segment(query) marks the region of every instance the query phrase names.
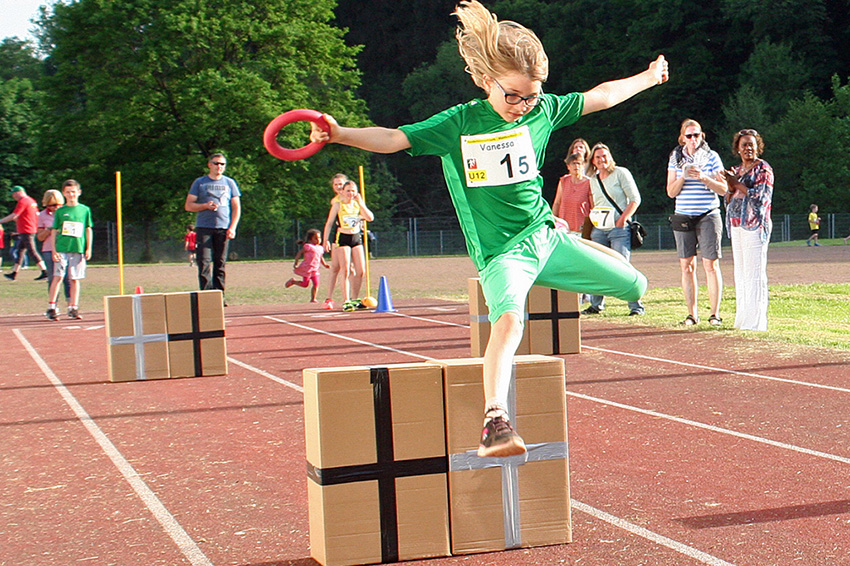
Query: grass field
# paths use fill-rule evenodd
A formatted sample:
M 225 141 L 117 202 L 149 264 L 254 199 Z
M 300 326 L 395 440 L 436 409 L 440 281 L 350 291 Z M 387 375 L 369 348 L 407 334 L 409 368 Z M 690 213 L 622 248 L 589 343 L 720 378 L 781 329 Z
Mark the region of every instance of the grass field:
M 678 325 L 686 313 L 680 287 L 678 262 L 673 251 L 643 251 L 633 255 L 633 261 L 650 279 L 650 288 L 644 299 L 648 314 L 641 317 L 629 317 L 625 302 L 614 300 L 607 301 L 608 307 L 599 317 L 625 324 L 642 324 L 690 332 L 716 332 L 740 335 L 756 341 L 763 340 L 808 346 L 850 350 L 850 246 L 833 245 L 807 249 L 803 243 L 772 247 L 768 263 L 771 294 L 768 333 L 742 332 L 733 329 L 735 302 L 730 251 L 722 262 L 726 286 L 721 311 L 725 323 L 719 328 L 710 327 L 704 322 L 697 327 L 685 328 Z M 468 257 L 418 257 L 373 260 L 370 266 L 373 296 L 378 296 L 378 277 L 387 275 L 393 299 L 432 298 L 467 301 L 467 279 L 477 275 Z M 291 274 L 291 262 L 240 262 L 228 263 L 228 302 L 232 305 L 262 305 L 307 302 L 310 291 L 297 287 L 284 290 L 283 283 Z M 146 292 L 167 292 L 191 290 L 197 287 L 196 270 L 185 264 L 128 265 L 124 269 L 124 291 L 131 294 L 138 285 Z M 40 317 L 46 308 L 46 283 L 32 281 L 38 270 L 21 271 L 17 282 L 0 281 L 0 316 Z M 117 266 L 90 266 L 82 288 L 81 310 L 82 314 L 102 311 L 102 296 L 119 294 L 119 271 Z M 709 315 L 706 290 L 703 285 L 699 290 L 701 318 L 705 321 Z M 326 283 L 323 279 L 319 300 L 325 297 Z

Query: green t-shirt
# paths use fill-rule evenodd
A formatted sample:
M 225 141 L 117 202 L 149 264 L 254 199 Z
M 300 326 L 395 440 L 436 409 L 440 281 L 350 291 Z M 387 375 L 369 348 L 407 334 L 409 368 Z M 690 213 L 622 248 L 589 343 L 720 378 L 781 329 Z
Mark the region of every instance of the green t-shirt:
M 542 195 L 543 180 L 539 173 L 551 132 L 578 121 L 583 109 L 583 94 L 575 93 L 561 96 L 544 93 L 539 104 L 516 122 L 509 123 L 499 116 L 488 101 L 477 99 L 448 109 L 421 122 L 400 127 L 412 145 L 408 151 L 412 155 L 436 155 L 441 157 L 444 176 L 466 240 L 469 253 L 477 269 L 482 270 L 491 258 L 505 251 L 547 223 L 554 225 L 551 210 Z
M 55 251 L 65 253 L 86 253 L 86 228 L 91 228 L 93 225 L 90 208 L 80 203 L 75 206 L 64 205 L 56 211 L 54 217 L 53 229 L 57 230 L 55 241 Z

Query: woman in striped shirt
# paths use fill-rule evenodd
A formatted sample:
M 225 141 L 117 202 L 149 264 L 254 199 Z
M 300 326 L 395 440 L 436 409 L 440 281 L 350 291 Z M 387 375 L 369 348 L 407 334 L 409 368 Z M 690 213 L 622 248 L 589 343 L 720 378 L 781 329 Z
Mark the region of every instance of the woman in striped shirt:
M 718 313 L 722 295 L 723 283 L 720 269 L 722 225 L 719 196 L 724 196 L 728 189 L 724 174 L 724 167 L 718 154 L 709 148 L 700 124 L 696 120 L 686 119 L 680 127 L 679 144 L 669 156 L 666 188 L 668 196 L 675 199 L 675 215 L 684 221 L 674 223 L 674 235 L 682 274 L 681 280 L 688 313 L 682 324 L 695 326 L 700 320 L 697 309 L 697 294 L 696 255 L 699 248 L 706 277 L 710 306 L 709 324 L 719 326 L 722 321 Z

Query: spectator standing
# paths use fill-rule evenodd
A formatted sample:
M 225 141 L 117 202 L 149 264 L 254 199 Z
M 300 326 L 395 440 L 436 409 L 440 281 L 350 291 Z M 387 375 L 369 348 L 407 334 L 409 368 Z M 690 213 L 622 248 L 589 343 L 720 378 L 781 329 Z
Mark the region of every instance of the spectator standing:
M 591 154 L 593 178 L 591 184 L 593 209 L 590 214 L 594 224 L 591 234 L 591 241 L 612 249 L 629 261 L 631 252 L 631 233 L 629 224 L 641 201 L 640 193 L 631 173 L 627 168 L 617 166 L 607 145 L 598 142 L 592 149 Z M 583 310 L 582 314 L 600 314 L 604 309 L 604 295 L 591 295 L 590 306 Z M 639 316 L 645 314 L 645 307 L 639 299 L 628 302 L 630 316 Z
M 552 208 L 553 214 L 567 224 L 570 231 L 576 235 L 581 236 L 582 228 L 591 208 L 591 193 L 590 180 L 585 174 L 586 165 L 584 156 L 578 152 L 567 155 L 565 162 L 569 173 L 560 177 Z
M 767 254 L 772 228 L 771 216 L 774 175 L 771 166 L 760 157 L 764 150 L 764 141 L 755 129 L 742 129 L 733 136 L 732 151 L 741 157 L 741 163 L 725 173 L 728 186 L 726 224 L 732 245 L 736 299 L 736 315 L 734 327 L 743 330 L 766 331 L 768 303 Z
M 81 188 L 77 180 L 69 179 L 63 183 L 63 194 L 67 203 L 56 211 L 50 238 L 50 244 L 53 250 L 54 271 L 50 291 L 49 306 L 46 316 L 53 321 L 58 319 L 56 304 L 60 284 L 67 274 L 71 280 L 70 285 L 71 301 L 68 308 L 68 317 L 74 319 L 81 319 L 79 311 L 81 280 L 85 278 L 87 261 L 91 259 L 92 249 L 93 225 L 90 208 L 79 203 Z
M 199 286 L 201 290 L 218 289 L 225 293 L 225 270 L 230 240 L 235 238 L 238 224 L 241 216 L 241 192 L 235 180 L 223 174 L 228 163 L 223 153 L 213 153 L 207 161 L 209 173 L 193 182 L 185 202 L 185 211 L 198 213 L 195 224 L 196 240 L 196 260 L 198 268 Z M 223 305 L 228 306 L 225 299 Z
M 50 276 L 47 281 L 48 295 L 49 297 L 55 267 L 53 259 L 53 240 L 51 237 L 52 229 L 55 219 L 55 214 L 56 210 L 65 204 L 65 199 L 61 192 L 54 189 L 50 189 L 45 192 L 42 199 L 43 210 L 38 214 L 36 239 L 42 243 L 41 252 L 47 271 Z M 70 287 L 71 281 L 67 272 L 62 282 L 67 306 L 71 305 L 71 298 Z
M 669 197 L 675 199 L 675 220 L 672 226 L 681 270 L 681 282 L 688 313 L 681 325 L 697 325 L 700 320 L 697 307 L 698 289 L 696 267 L 696 256 L 699 249 L 706 278 L 710 306 L 709 325 L 718 326 L 722 323 L 719 313 L 723 287 L 723 281 L 719 261 L 721 256 L 722 221 L 719 196 L 725 196 L 728 189 L 724 174 L 724 168 L 719 155 L 708 146 L 701 125 L 696 120 L 686 119 L 681 124 L 678 145 L 671 153 L 668 160 L 666 189 Z
M 17 204 L 13 212 L 0 220 L 0 224 L 15 220 L 18 237 L 16 245 L 17 257 L 12 272 L 3 275 L 8 279 L 14 281 L 28 251 L 35 258 L 41 273 L 35 280 L 43 280 L 48 279 L 46 265 L 36 247 L 35 238 L 37 227 L 38 206 L 33 198 L 27 195 L 25 189 L 18 185 L 11 188 L 11 192 Z

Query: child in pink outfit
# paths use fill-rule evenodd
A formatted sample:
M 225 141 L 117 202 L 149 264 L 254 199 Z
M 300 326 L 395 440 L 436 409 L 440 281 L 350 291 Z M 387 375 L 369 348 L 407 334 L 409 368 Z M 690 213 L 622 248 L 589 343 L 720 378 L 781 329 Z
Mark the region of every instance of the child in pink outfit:
M 321 243 L 321 235 L 318 229 L 309 229 L 306 234 L 304 241 L 297 242 L 303 245 L 296 255 L 294 261 L 294 274 L 301 276 L 302 280 L 298 282 L 295 278 L 291 278 L 286 282 L 285 287 L 288 288 L 294 285 L 298 285 L 306 288 L 312 281 L 311 298 L 311 302 L 317 302 L 316 296 L 319 284 L 319 266 L 330 267 L 323 257 L 324 249 Z

